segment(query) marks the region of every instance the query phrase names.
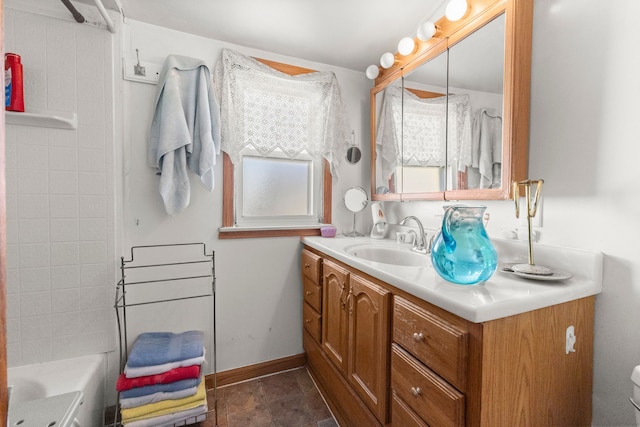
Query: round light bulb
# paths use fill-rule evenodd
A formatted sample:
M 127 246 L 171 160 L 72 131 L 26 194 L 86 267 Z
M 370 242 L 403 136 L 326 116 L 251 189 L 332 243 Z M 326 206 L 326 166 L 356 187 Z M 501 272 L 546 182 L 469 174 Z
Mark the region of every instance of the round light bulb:
M 387 52 L 382 55 L 380 59 L 380 63 L 383 68 L 387 69 L 393 66 L 395 62 L 395 58 L 393 54 L 389 52 Z
M 398 45 L 398 53 L 399 53 L 403 56 L 409 55 L 409 54 L 413 53 L 415 47 L 415 43 L 412 37 L 405 37 L 400 40 L 400 41 Z
M 466 13 L 468 5 L 466 0 L 451 0 L 448 4 L 445 11 L 445 15 L 449 21 L 457 21 L 461 19 Z
M 426 41 L 430 39 L 435 35 L 436 31 L 436 27 L 434 23 L 430 21 L 425 21 L 419 25 L 417 31 L 417 35 L 418 39 L 422 41 Z
M 371 64 L 373 65 L 368 66 L 366 70 L 366 75 L 369 79 L 373 80 L 378 77 L 379 73 L 379 67 L 376 65 Z

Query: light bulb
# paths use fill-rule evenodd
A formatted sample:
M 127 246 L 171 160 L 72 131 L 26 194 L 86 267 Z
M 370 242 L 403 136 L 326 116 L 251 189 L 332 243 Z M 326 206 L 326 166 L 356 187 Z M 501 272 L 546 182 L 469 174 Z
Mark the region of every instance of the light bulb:
M 425 21 L 419 25 L 417 31 L 417 35 L 418 39 L 422 41 L 426 41 L 430 39 L 434 36 L 436 32 L 436 28 L 434 23 L 430 21 Z
M 380 59 L 380 63 L 383 68 L 387 69 L 393 66 L 395 62 L 395 58 L 393 54 L 389 52 L 387 52 L 382 55 Z
M 461 19 L 465 14 L 467 10 L 468 5 L 466 0 L 451 0 L 448 4 L 445 11 L 445 15 L 449 21 L 457 21 Z
M 403 56 L 409 55 L 409 54 L 413 53 L 415 47 L 415 43 L 412 37 L 405 37 L 400 40 L 400 41 L 398 45 L 398 53 L 399 53 Z
M 371 64 L 373 65 L 368 66 L 366 70 L 366 75 L 369 79 L 373 80 L 378 77 L 379 73 L 379 67 L 376 65 Z

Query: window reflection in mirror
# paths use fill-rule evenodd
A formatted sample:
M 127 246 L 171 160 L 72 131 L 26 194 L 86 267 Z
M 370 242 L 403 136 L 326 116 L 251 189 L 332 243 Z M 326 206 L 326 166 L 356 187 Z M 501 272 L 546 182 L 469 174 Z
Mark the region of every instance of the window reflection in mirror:
M 387 87 L 376 95 L 377 116 L 376 125 L 376 194 L 397 193 L 402 194 L 402 198 L 411 198 L 411 194 L 441 193 L 445 190 L 446 152 L 446 122 L 447 64 L 446 51 L 408 73 L 400 80 Z
M 502 14 L 449 49 L 449 119 L 447 189 L 454 190 L 500 188 L 501 184 L 503 113 L 503 82 L 505 46 L 505 16 Z

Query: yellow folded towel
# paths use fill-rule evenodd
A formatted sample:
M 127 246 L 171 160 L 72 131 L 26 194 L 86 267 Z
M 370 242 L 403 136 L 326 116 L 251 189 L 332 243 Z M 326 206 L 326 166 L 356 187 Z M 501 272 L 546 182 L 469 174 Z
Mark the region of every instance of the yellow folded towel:
M 196 394 L 184 398 L 172 400 L 166 400 L 125 409 L 121 409 L 122 420 L 123 424 L 130 422 L 154 417 L 194 408 L 201 405 L 206 402 L 206 392 L 205 381 L 201 381 L 197 389 Z

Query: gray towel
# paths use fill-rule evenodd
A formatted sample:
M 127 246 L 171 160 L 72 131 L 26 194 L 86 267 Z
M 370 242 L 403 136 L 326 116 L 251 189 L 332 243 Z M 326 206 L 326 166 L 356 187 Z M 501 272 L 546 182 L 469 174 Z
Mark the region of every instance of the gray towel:
M 219 105 L 215 97 L 209 69 L 202 60 L 176 55 L 169 55 L 166 59 L 158 81 L 148 154 L 148 165 L 157 169 L 160 175 L 159 188 L 167 214 L 174 215 L 180 213 L 190 202 L 190 186 L 187 167 L 200 177 L 203 184 L 212 192 L 214 185 L 214 169 L 216 158 L 220 151 L 220 112 Z

